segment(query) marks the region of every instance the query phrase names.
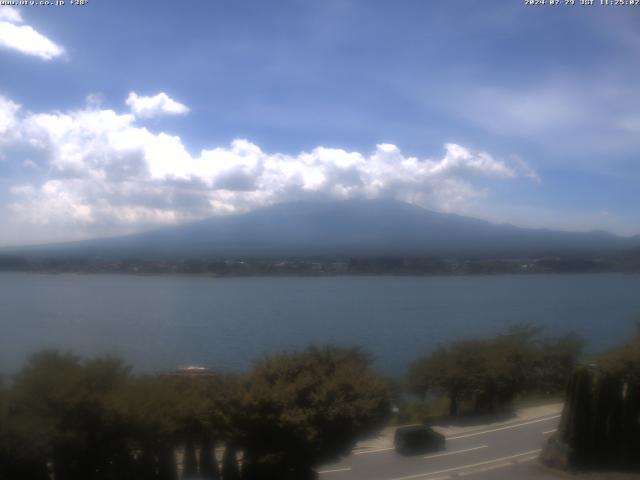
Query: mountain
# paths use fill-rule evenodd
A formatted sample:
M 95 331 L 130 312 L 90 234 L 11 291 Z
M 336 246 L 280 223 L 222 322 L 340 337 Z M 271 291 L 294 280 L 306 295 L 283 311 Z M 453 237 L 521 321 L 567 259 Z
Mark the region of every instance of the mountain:
M 511 225 L 495 224 L 472 218 L 435 212 L 394 200 L 350 200 L 341 202 L 299 202 L 274 205 L 243 214 L 214 217 L 194 223 L 160 229 L 128 236 L 16 249 L 11 253 L 81 256 L 159 258 L 314 256 L 343 255 L 444 255 L 505 256 L 609 254 L 640 246 L 640 237 L 620 237 L 601 231 L 583 233 L 519 228 Z

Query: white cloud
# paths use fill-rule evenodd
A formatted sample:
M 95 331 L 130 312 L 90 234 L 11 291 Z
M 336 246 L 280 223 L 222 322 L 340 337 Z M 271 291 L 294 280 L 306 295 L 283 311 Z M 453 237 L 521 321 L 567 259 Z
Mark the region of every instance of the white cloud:
M 612 156 L 634 154 L 640 146 L 640 120 L 637 113 L 640 108 L 640 103 L 629 84 L 627 75 L 622 78 L 610 76 L 598 72 L 591 78 L 576 78 L 569 76 L 551 76 L 515 88 L 510 85 L 478 85 L 457 87 L 455 96 L 441 95 L 449 110 L 501 140 L 517 139 L 533 145 L 543 153 L 538 159 L 538 165 L 542 162 L 579 162 L 584 166 L 586 162 L 611 162 Z
M 483 218 L 494 223 L 508 223 L 522 227 L 552 229 L 567 231 L 588 232 L 599 230 L 607 231 L 626 236 L 637 235 L 640 230 L 640 222 L 637 215 L 629 214 L 613 213 L 606 208 L 596 208 L 584 210 L 565 209 L 561 213 L 555 208 L 536 205 L 525 205 L 515 202 L 503 203 L 497 204 L 479 206 L 472 206 L 467 213 L 472 216 Z
M 102 93 L 91 93 L 85 97 L 85 102 L 88 109 L 100 109 L 104 101 L 104 97 Z
M 27 159 L 22 162 L 23 167 L 34 170 L 39 170 L 39 167 L 37 163 L 30 159 Z
M 162 92 L 154 96 L 139 96 L 134 92 L 130 92 L 125 104 L 129 106 L 132 112 L 136 117 L 143 118 L 150 118 L 168 115 L 186 115 L 189 111 L 189 107 L 170 98 L 166 93 Z
M 63 224 L 101 227 L 131 225 L 142 228 L 148 225 L 179 222 L 217 214 L 246 211 L 265 205 L 308 198 L 348 199 L 389 197 L 444 211 L 461 212 L 486 191 L 473 185 L 478 177 L 497 180 L 515 178 L 521 170 L 484 152 L 476 152 L 457 144 L 445 144 L 444 153 L 440 158 L 420 158 L 404 154 L 396 145 L 380 144 L 370 154 L 323 147 L 296 154 L 268 153 L 246 139 L 236 139 L 229 146 L 205 149 L 194 155 L 187 151 L 180 137 L 163 132 L 153 133 L 136 123 L 136 115 L 91 107 L 65 112 L 19 114 L 12 106 L 12 121 L 21 133 L 20 138 L 12 141 L 36 148 L 46 159 L 46 164 L 40 163 L 47 176 L 42 182 L 14 186 L 12 211 L 29 222 L 51 225 Z
M 559 128 L 565 128 L 587 120 L 586 116 L 588 104 L 577 101 L 578 93 L 567 89 L 560 84 L 539 86 L 535 88 L 529 88 L 524 91 L 493 87 L 478 87 L 469 90 L 468 94 L 464 96 L 465 109 L 460 110 L 461 114 L 489 131 L 501 134 L 516 134 L 521 135 L 557 132 Z
M 510 157 L 520 173 L 531 180 L 536 183 L 540 183 L 543 181 L 539 175 L 523 158 L 515 154 Z
M 14 131 L 17 121 L 16 115 L 20 109 L 20 105 L 0 95 L 0 143 L 6 142 L 10 138 L 14 136 L 16 132 Z
M 58 45 L 45 36 L 38 32 L 28 25 L 17 25 L 23 22 L 20 12 L 14 7 L 0 7 L 0 47 L 17 51 L 25 54 L 37 56 L 45 60 L 50 60 L 65 54 L 64 48 Z
M 0 21 L 6 21 L 12 23 L 21 23 L 23 20 L 21 15 L 18 9 L 14 7 L 6 6 L 0 6 Z

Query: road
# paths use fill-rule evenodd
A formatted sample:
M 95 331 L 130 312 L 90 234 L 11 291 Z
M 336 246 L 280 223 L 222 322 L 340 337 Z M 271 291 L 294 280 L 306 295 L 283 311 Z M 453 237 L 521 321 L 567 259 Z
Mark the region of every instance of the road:
M 496 478 L 556 478 L 544 473 L 533 473 L 525 466 L 537 458 L 544 442 L 556 429 L 560 415 L 550 415 L 544 417 L 508 424 L 487 426 L 471 432 L 447 436 L 446 450 L 428 454 L 406 457 L 399 455 L 391 448 L 383 448 L 356 452 L 339 463 L 325 466 L 318 470 L 321 480 L 445 480 L 457 477 L 469 476 L 473 479 Z

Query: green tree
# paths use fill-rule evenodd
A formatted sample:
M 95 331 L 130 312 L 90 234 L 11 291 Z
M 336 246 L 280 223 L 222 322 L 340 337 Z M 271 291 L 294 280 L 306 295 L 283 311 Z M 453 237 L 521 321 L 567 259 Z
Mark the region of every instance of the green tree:
M 179 425 L 179 434 L 185 446 L 184 470 L 186 475 L 193 476 L 197 473 L 208 479 L 217 479 L 220 475 L 218 463 L 213 453 L 215 446 L 220 440 L 232 437 L 231 432 L 233 428 L 234 416 L 239 414 L 235 406 L 238 402 L 235 381 L 232 377 L 222 375 L 212 372 L 198 375 L 181 375 L 172 377 L 173 387 L 180 394 L 177 409 L 177 417 Z M 200 452 L 198 463 L 194 454 L 197 448 Z
M 388 417 L 390 410 L 390 394 L 387 385 L 372 372 L 369 357 L 358 350 L 332 347 L 317 348 L 312 346 L 305 351 L 275 355 L 258 362 L 248 377 L 242 400 L 244 414 L 239 420 L 239 440 L 244 450 L 246 460 L 242 478 L 277 479 L 301 479 L 314 477 L 313 468 L 318 464 L 339 458 L 349 453 L 357 440 L 381 427 Z
M 550 396 L 565 392 L 570 376 L 578 364 L 584 347 L 584 340 L 578 335 L 572 332 L 558 337 L 543 340 L 535 353 L 535 360 L 528 377 L 526 389 L 535 393 Z
M 414 362 L 410 368 L 408 376 L 408 383 L 411 391 L 424 397 L 427 393 L 437 391 L 444 391 L 449 399 L 449 413 L 453 416 L 458 415 L 460 411 L 460 405 L 463 400 L 477 400 L 476 404 L 480 405 L 485 402 L 484 397 L 489 394 L 493 386 L 492 375 L 492 360 L 487 342 L 483 340 L 466 340 L 453 343 L 445 347 L 440 347 L 429 355 Z
M 183 468 L 186 479 L 197 475 L 209 479 L 216 479 L 220 476 L 218 463 L 214 455 L 214 449 L 217 442 L 231 437 L 230 432 L 233 420 L 231 410 L 238 401 L 233 402 L 233 379 L 211 372 L 202 375 L 174 374 L 154 376 L 141 376 L 131 380 L 125 393 L 120 399 L 120 410 L 130 426 L 138 449 L 148 457 L 146 471 L 160 469 L 159 477 L 169 479 L 176 478 L 175 463 L 175 449 L 184 448 Z
M 11 480 L 19 478 L 27 478 L 35 480 L 48 480 L 48 473 L 46 467 L 46 447 L 38 438 L 37 431 L 33 429 L 27 417 L 23 416 L 17 416 L 11 391 L 0 382 L 0 480 Z
M 612 374 L 619 376 L 622 380 L 631 384 L 640 385 L 640 335 L 638 335 L 621 347 L 615 348 L 598 357 L 596 361 L 603 369 Z
M 640 336 L 625 345 L 598 356 L 587 366 L 581 365 L 575 368 L 568 385 L 563 413 L 556 441 L 548 445 L 547 457 L 551 459 L 558 454 L 554 449 L 558 442 L 565 443 L 566 459 L 570 465 L 585 468 L 638 467 L 640 463 L 638 455 L 640 448 L 640 426 L 637 421 L 640 416 Z
M 527 324 L 519 324 L 510 328 L 505 332 L 493 338 L 456 341 L 438 348 L 430 354 L 415 361 L 410 367 L 407 378 L 409 389 L 414 393 L 422 397 L 433 392 L 445 392 L 449 399 L 449 414 L 454 416 L 459 414 L 461 402 L 466 402 L 472 405 L 475 412 L 491 412 L 508 406 L 517 394 L 525 390 L 529 384 L 533 367 L 541 353 L 538 337 L 540 329 Z M 565 343 L 558 342 L 558 360 L 553 363 L 564 364 Z M 563 371 L 564 376 L 570 374 Z
M 110 478 L 121 477 L 129 458 L 129 452 L 125 440 L 125 426 L 119 419 L 114 408 L 114 398 L 129 376 L 129 369 L 118 360 L 106 357 L 83 362 L 77 357 L 52 351 L 45 351 L 31 356 L 23 370 L 17 375 L 12 391 L 12 413 L 25 436 L 36 445 L 44 459 L 53 463 L 56 479 L 62 480 Z
M 133 440 L 133 448 L 137 453 L 136 457 L 137 469 L 139 477 L 146 480 L 156 479 L 171 480 L 177 480 L 175 449 L 178 442 L 179 423 L 177 411 L 177 406 L 179 402 L 179 394 L 163 377 L 146 375 L 130 379 L 117 400 L 117 410 L 128 426 L 128 436 Z

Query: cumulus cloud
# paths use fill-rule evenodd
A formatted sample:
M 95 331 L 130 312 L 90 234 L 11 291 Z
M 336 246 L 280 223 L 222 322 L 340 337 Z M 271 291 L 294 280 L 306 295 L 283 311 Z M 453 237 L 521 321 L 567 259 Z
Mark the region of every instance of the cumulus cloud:
M 169 115 L 185 115 L 189 112 L 189 108 L 185 105 L 176 101 L 171 98 L 164 92 L 159 93 L 154 96 L 139 96 L 134 92 L 130 92 L 125 104 L 130 107 L 131 111 L 136 117 L 143 118 L 150 118 Z
M 41 182 L 13 186 L 12 192 L 15 197 L 11 207 L 22 218 L 40 224 L 113 225 L 146 225 L 174 223 L 218 214 L 240 212 L 275 203 L 305 199 L 394 198 L 438 210 L 460 212 L 474 199 L 485 194 L 484 190 L 473 185 L 476 179 L 510 179 L 521 175 L 520 169 L 485 152 L 476 152 L 455 143 L 445 144 L 443 154 L 437 158 L 420 158 L 406 154 L 393 144 L 381 144 L 368 153 L 321 147 L 295 154 L 265 152 L 257 145 L 245 139 L 232 140 L 231 145 L 202 150 L 194 155 L 187 150 L 180 137 L 163 132 L 155 133 L 138 124 L 136 115 L 107 109 L 88 107 L 68 112 L 22 113 L 8 99 L 4 100 L 13 116 L 11 122 L 19 125 L 20 137 L 13 140 L 37 150 L 46 157 L 48 176 Z
M 21 14 L 15 7 L 0 6 L 0 47 L 17 51 L 24 54 L 36 56 L 47 61 L 62 55 L 66 52 L 63 47 L 55 43 L 28 25 L 20 25 L 23 21 Z
M 21 23 L 23 20 L 19 10 L 14 7 L 6 6 L 2 6 L 4 7 L 0 7 L 0 21 L 6 21 L 12 23 Z
M 16 115 L 20 108 L 20 105 L 0 95 L 0 143 L 8 141 L 9 137 L 15 135 L 14 131 L 17 121 Z

